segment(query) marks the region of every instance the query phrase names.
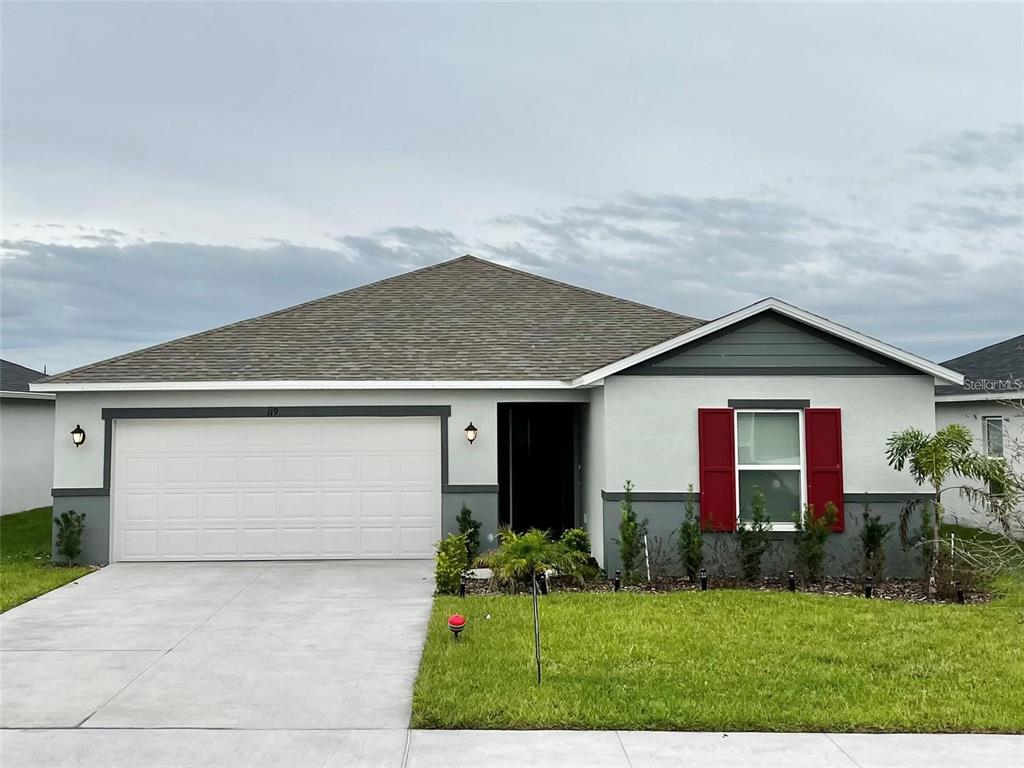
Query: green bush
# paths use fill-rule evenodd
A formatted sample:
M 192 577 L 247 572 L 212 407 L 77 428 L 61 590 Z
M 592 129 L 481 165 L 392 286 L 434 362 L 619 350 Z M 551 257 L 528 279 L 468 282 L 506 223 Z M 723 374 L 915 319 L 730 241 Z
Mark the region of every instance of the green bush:
M 863 576 L 872 578 L 876 583 L 881 581 L 884 577 L 884 570 L 886 557 L 885 542 L 894 525 L 882 523 L 880 515 L 870 515 L 870 508 L 866 505 L 863 511 L 863 525 L 860 535 L 862 550 L 862 560 Z
M 591 542 L 589 533 L 584 528 L 571 528 L 564 531 L 560 538 L 560 542 L 567 547 L 576 551 L 580 552 L 589 557 L 591 553 Z
M 703 543 L 701 526 L 699 516 L 692 501 L 693 493 L 693 483 L 688 485 L 688 494 L 684 514 L 683 522 L 679 530 L 679 536 L 677 542 L 677 546 L 681 567 L 688 578 L 692 583 L 696 578 L 703 563 Z
M 562 575 L 580 578 L 580 569 L 587 561 L 587 555 L 558 541 L 553 541 L 547 531 L 533 529 L 521 534 L 506 528 L 499 532 L 499 546 L 482 555 L 479 560 L 484 566 L 492 569 L 495 581 L 513 586 L 530 582 L 533 576 L 552 570 Z
M 457 517 L 459 533 L 465 538 L 468 561 L 471 566 L 475 563 L 480 550 L 480 533 L 481 523 L 472 517 L 472 512 L 464 502 Z
M 765 497 L 759 488 L 755 488 L 751 508 L 752 514 L 750 522 L 740 522 L 737 529 L 738 545 L 738 553 L 741 571 L 744 578 L 750 581 L 758 580 L 761 576 L 762 566 L 762 559 L 768 547 L 768 539 L 772 526 L 767 514 Z
M 624 579 L 628 584 L 636 581 L 640 558 L 644 544 L 644 538 L 647 528 L 647 520 L 639 521 L 633 507 L 633 483 L 628 479 L 624 485 L 624 497 L 620 504 L 621 520 L 619 528 L 619 535 L 618 544 Z
M 825 550 L 827 541 L 838 518 L 838 508 L 831 501 L 826 503 L 824 514 L 815 517 L 813 505 L 806 505 L 803 514 L 797 513 L 794 517 L 796 532 L 795 542 L 796 546 L 796 570 L 802 580 L 819 583 L 824 575 Z
M 438 594 L 455 594 L 458 590 L 462 576 L 469 567 L 466 539 L 463 535 L 453 533 L 436 543 L 435 585 Z
M 69 565 L 75 564 L 81 552 L 81 542 L 86 514 L 76 512 L 72 510 L 67 510 L 53 520 L 57 530 L 56 548 L 59 554 L 63 556 Z

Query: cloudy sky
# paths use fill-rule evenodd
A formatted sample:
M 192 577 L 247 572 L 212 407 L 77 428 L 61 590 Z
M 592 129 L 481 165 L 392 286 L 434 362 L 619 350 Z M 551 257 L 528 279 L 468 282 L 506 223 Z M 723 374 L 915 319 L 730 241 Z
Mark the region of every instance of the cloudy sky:
M 938 361 L 1024 331 L 1024 5 L 836 5 L 536 6 L 271 4 L 58 5 L 4 3 L 2 22 L 2 353 L 5 358 L 53 372 L 467 253 L 707 319 L 772 294 Z

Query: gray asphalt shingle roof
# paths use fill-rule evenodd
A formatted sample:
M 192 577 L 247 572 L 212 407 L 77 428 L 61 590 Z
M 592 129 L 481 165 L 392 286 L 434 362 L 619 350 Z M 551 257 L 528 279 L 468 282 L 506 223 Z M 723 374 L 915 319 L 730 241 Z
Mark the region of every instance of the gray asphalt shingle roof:
M 273 380 L 567 380 L 700 326 L 703 321 L 551 280 L 473 257 L 466 256 L 289 308 L 117 357 L 53 376 L 48 381 L 64 383 Z
M 1024 391 L 1024 334 L 1023 334 L 941 363 L 944 366 L 965 375 L 965 386 L 945 385 L 936 386 L 936 395 L 1011 392 Z
M 34 370 L 0 358 L 0 391 L 11 392 L 29 392 L 29 382 L 36 382 L 46 377 L 43 372 Z

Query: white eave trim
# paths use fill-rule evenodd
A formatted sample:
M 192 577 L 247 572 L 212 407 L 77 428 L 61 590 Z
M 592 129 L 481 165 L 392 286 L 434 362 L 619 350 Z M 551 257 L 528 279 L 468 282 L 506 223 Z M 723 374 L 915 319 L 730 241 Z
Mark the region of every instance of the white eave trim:
M 935 397 L 936 402 L 960 402 L 983 401 L 998 401 L 1015 402 L 1024 400 L 1024 391 L 1016 390 L 1018 391 L 962 393 L 939 395 Z
M 55 395 L 48 392 L 35 392 L 13 391 L 0 391 L 0 398 L 5 399 L 19 399 L 42 400 L 55 400 Z
M 964 380 L 963 375 L 915 355 L 850 329 L 775 298 L 767 298 L 754 304 L 709 322 L 695 329 L 579 377 L 572 382 L 572 386 L 588 386 L 645 361 L 704 337 L 768 310 L 774 311 L 889 358 L 934 377 L 938 381 L 962 385 Z
M 293 390 L 481 390 L 489 389 L 566 390 L 575 388 L 571 382 L 557 380 L 370 380 L 270 380 L 266 381 L 129 382 L 97 382 L 65 383 L 57 382 L 29 384 L 33 391 L 50 393 L 73 392 L 142 391 L 212 391 L 219 390 L 242 391 Z

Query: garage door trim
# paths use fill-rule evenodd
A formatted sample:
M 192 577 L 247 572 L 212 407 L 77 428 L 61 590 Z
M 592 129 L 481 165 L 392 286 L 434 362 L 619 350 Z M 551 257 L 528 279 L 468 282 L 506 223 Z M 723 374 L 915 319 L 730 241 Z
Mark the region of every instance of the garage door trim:
M 103 488 L 71 488 L 53 489 L 53 496 L 98 495 L 109 495 L 111 487 L 113 435 L 113 421 L 117 419 L 278 418 L 301 417 L 389 417 L 436 416 L 440 418 L 441 476 L 441 494 L 466 489 L 466 486 L 449 486 L 448 433 L 448 422 L 451 412 L 450 405 L 433 405 L 383 406 L 360 405 L 356 406 L 273 406 L 107 408 L 102 409 L 101 416 L 105 423 L 103 470 Z M 474 486 L 478 491 L 491 490 L 493 486 Z

